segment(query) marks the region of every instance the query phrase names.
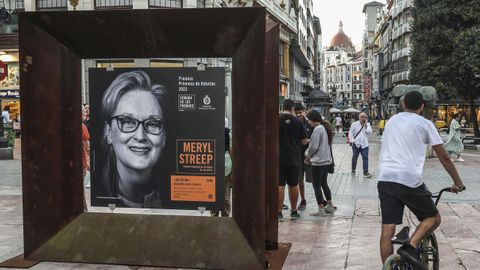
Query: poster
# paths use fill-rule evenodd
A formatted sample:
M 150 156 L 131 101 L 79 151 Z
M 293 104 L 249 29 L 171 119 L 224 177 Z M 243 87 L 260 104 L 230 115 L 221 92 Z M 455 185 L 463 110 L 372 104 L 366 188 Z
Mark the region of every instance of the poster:
M 194 209 L 201 207 L 217 210 L 222 208 L 224 203 L 224 144 L 225 78 L 224 69 L 215 67 L 202 70 L 195 68 L 135 68 L 107 70 L 102 68 L 93 68 L 89 70 L 91 157 L 91 206 L 107 206 L 114 203 L 116 207 Z

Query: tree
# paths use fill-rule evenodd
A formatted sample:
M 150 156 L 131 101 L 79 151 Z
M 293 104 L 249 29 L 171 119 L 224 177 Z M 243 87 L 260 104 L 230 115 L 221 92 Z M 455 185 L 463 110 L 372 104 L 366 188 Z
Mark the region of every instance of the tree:
M 434 86 L 442 95 L 449 97 L 459 96 L 469 101 L 475 137 L 480 137 L 474 102 L 476 98 L 480 97 L 480 16 L 480 0 L 414 0 L 413 18 L 414 18 L 412 33 L 411 78 L 412 83 Z

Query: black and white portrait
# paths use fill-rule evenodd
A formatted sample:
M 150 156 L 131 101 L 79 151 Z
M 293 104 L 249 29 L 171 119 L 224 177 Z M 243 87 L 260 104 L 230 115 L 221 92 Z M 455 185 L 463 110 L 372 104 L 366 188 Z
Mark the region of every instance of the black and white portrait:
M 200 205 L 211 206 L 221 203 L 215 191 L 223 185 L 223 179 L 216 179 L 216 174 L 221 175 L 224 169 L 216 169 L 224 159 L 214 146 L 223 142 L 222 131 L 223 121 L 216 122 L 215 118 L 224 119 L 224 98 L 223 87 L 218 87 L 214 78 L 219 78 L 223 82 L 220 72 L 202 72 L 189 68 L 139 68 L 137 69 L 117 69 L 110 71 L 103 69 L 91 69 L 89 73 L 90 106 L 91 110 L 91 159 L 93 164 L 91 173 L 92 181 L 92 206 L 107 206 L 114 203 L 116 207 L 139 208 L 169 208 L 194 209 Z M 190 159 L 179 159 L 180 154 L 186 154 L 178 147 L 180 141 L 188 147 Z M 194 182 L 204 176 L 214 180 L 214 188 L 201 182 Z M 179 160 L 191 162 L 182 166 L 178 165 Z M 203 98 L 211 99 L 211 104 L 204 104 Z M 215 157 L 211 159 L 200 159 L 206 156 Z M 206 199 L 210 193 L 214 199 Z M 209 160 L 207 165 L 199 162 Z M 208 142 L 208 147 L 203 147 Z

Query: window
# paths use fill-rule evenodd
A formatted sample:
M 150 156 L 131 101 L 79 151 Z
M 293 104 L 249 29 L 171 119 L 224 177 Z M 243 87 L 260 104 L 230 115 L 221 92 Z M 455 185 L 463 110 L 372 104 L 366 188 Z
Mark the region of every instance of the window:
M 159 7 L 176 8 L 182 8 L 183 5 L 182 0 L 149 0 L 149 5 L 152 7 Z
M 113 7 L 118 8 L 132 8 L 132 0 L 95 0 L 95 8 L 98 9 L 103 9 L 107 8 L 109 9 Z
M 67 0 L 37 0 L 37 10 L 67 10 Z
M 111 61 L 107 61 L 101 60 L 103 61 L 96 61 L 96 67 L 99 68 L 133 68 L 134 66 L 134 61 L 132 60 L 125 60 Z
M 183 67 L 184 65 L 183 61 L 173 61 L 155 60 L 151 60 L 150 63 L 150 67 L 158 67 L 162 68 L 169 67 Z
M 205 1 L 207 0 L 197 0 L 197 8 L 205 8 Z
M 285 70 L 284 55 L 284 47 L 283 43 L 280 43 L 279 50 L 279 60 L 280 72 L 283 74 L 285 74 Z

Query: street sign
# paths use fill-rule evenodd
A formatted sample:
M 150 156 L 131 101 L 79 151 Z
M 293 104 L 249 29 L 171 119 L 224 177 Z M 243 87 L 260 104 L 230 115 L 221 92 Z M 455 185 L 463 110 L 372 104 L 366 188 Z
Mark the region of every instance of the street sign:
M 7 64 L 2 61 L 0 61 L 0 81 L 6 78 L 8 74 Z

